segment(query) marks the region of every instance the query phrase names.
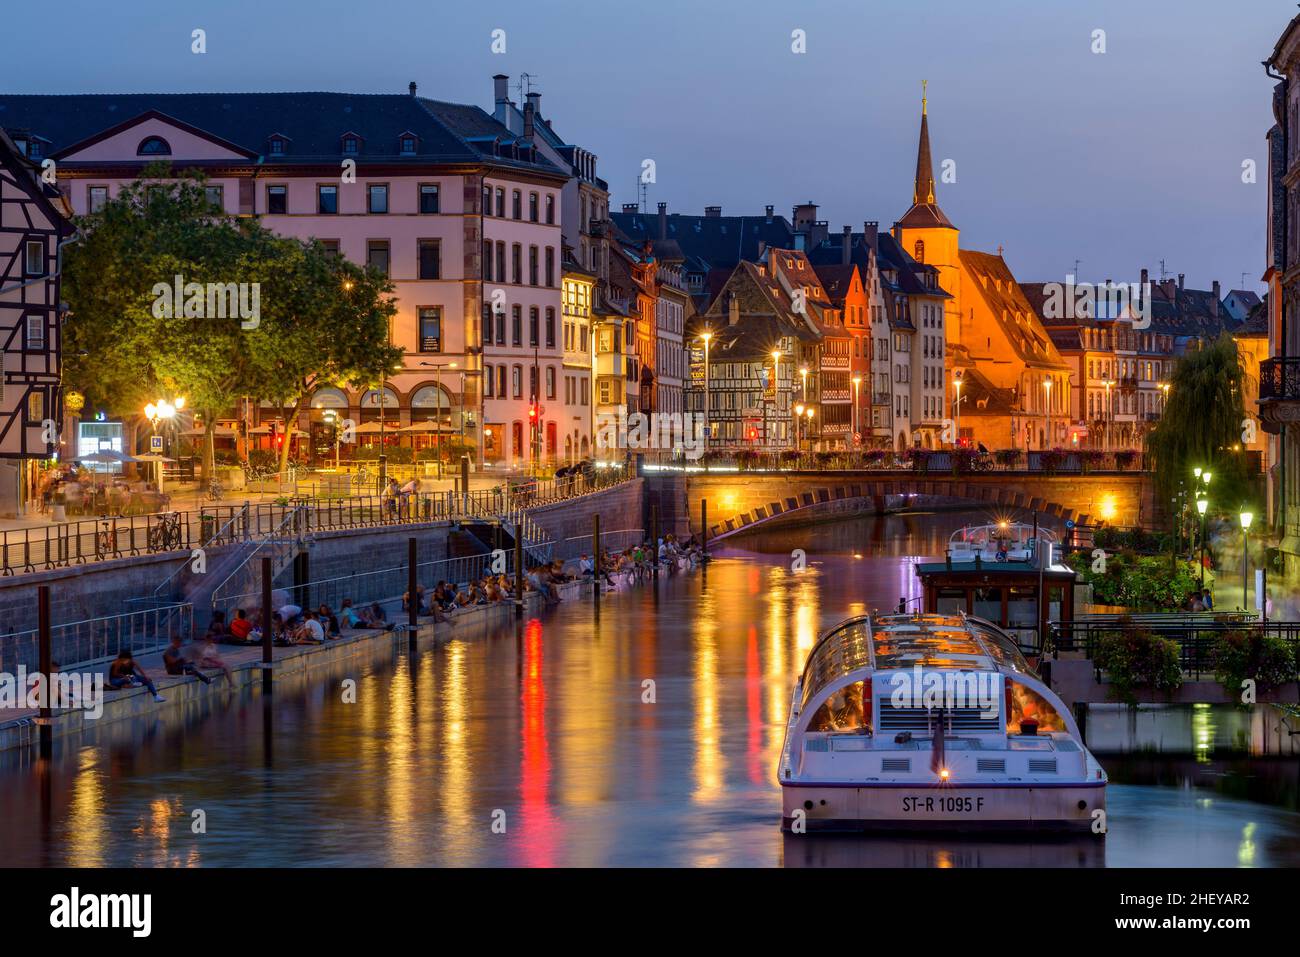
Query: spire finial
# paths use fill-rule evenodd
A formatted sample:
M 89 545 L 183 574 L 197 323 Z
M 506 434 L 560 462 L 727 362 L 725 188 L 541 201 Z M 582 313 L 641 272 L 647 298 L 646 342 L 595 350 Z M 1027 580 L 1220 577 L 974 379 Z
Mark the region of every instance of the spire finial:
M 926 115 L 927 109 L 927 99 L 926 90 L 928 80 L 923 79 L 922 83 L 923 87 L 923 98 L 922 102 L 923 108 L 923 116 Z

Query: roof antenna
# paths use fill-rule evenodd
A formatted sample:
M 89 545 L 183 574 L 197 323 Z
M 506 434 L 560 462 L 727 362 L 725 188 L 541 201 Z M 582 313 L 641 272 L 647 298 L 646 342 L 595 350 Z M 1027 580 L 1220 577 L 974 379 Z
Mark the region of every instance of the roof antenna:
M 1162 258 L 1159 260 L 1160 264 L 1160 278 L 1162 282 L 1167 278 L 1166 260 Z
M 1241 276 L 1241 288 L 1246 290 L 1246 282 L 1248 273 L 1244 271 L 1240 274 Z
M 516 85 L 519 91 L 520 103 L 524 102 L 531 89 L 534 80 L 537 79 L 534 75 L 525 72 L 520 74 L 519 82 Z
M 1076 281 L 1079 276 L 1079 267 L 1083 260 L 1076 258 L 1074 261 L 1074 270 L 1072 275 L 1075 277 Z

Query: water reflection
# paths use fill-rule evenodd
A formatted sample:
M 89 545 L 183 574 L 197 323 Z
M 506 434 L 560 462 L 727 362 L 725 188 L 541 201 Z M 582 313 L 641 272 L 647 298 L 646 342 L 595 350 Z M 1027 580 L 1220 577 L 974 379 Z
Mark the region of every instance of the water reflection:
M 819 631 L 846 614 L 891 606 L 914 591 L 910 557 L 941 553 L 954 517 L 893 516 L 774 533 L 719 552 L 708 572 L 662 578 L 657 586 L 605 597 L 599 606 L 570 602 L 520 622 L 508 620 L 491 629 L 464 623 L 452 642 L 410 656 L 401 638 L 302 678 L 282 678 L 268 707 L 255 695 L 196 703 L 166 717 L 106 726 L 58 744 L 47 774 L 20 753 L 0 754 L 0 844 L 10 865 L 615 865 L 1082 866 L 1300 864 L 1295 761 L 1221 761 L 1217 749 L 1232 716 L 1186 717 L 1188 756 L 1176 760 L 1137 754 L 1105 759 L 1113 779 L 1109 838 L 1059 842 L 993 838 L 782 836 L 775 771 L 794 675 Z M 792 549 L 806 549 L 808 570 L 790 571 Z M 196 808 L 206 813 L 206 834 L 190 830 Z

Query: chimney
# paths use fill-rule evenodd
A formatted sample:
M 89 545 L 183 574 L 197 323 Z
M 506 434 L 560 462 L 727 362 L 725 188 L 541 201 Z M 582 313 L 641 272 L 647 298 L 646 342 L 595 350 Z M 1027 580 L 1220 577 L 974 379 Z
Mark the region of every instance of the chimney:
M 1185 274 L 1179 272 L 1177 283 L 1177 287 L 1180 291 L 1184 289 Z
M 728 311 L 728 325 L 735 325 L 739 322 L 740 316 L 740 308 L 738 298 L 733 291 L 729 296 Z
M 502 74 L 498 74 L 493 76 L 494 84 L 494 101 L 498 105 L 508 102 L 508 76 Z
M 874 221 L 864 221 L 864 241 L 869 248 L 874 252 L 878 252 L 878 222 Z
M 536 107 L 530 94 L 523 111 L 523 136 L 526 140 L 533 141 L 535 130 Z
M 1217 317 L 1218 315 L 1221 296 L 1220 293 L 1221 288 L 1218 279 L 1212 282 L 1212 292 L 1211 315 Z
M 722 214 L 722 206 L 707 206 L 705 209 L 705 217 L 710 218 L 720 218 Z
M 660 202 L 657 204 L 658 216 L 658 238 L 662 240 L 667 240 L 667 202 Z
M 844 225 L 842 232 L 842 257 L 841 261 L 843 265 L 847 265 L 851 262 L 852 242 L 852 227 L 849 225 Z
M 622 206 L 622 212 L 626 215 L 635 215 L 640 211 L 637 203 L 624 203 Z
M 808 232 L 816 220 L 818 205 L 809 201 L 808 203 L 796 205 L 793 210 L 793 227 L 796 232 Z
M 417 93 L 417 85 L 415 81 L 411 81 L 408 88 L 410 96 L 415 97 Z
M 1149 273 L 1147 268 L 1142 268 L 1140 274 L 1140 285 L 1143 290 L 1145 290 L 1149 281 Z
M 774 205 L 767 205 L 765 208 L 765 215 L 766 221 L 769 225 L 773 221 L 774 211 Z
M 540 102 L 541 96 L 540 92 L 531 91 L 526 94 L 526 105 L 531 106 L 535 115 L 540 116 Z

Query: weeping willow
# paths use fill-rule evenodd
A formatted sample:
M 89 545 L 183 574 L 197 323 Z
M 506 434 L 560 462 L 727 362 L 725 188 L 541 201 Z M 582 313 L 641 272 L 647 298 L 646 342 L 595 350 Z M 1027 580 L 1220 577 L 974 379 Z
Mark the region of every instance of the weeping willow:
M 1147 450 L 1154 459 L 1156 489 L 1166 503 L 1178 493 L 1180 480 L 1190 489 L 1194 485 L 1194 467 L 1211 468 L 1213 475 L 1210 492 L 1211 507 L 1217 511 L 1233 511 L 1251 497 L 1241 443 L 1246 415 L 1243 405 L 1243 371 L 1238 361 L 1236 346 L 1231 336 L 1224 335 L 1212 344 L 1186 354 L 1176 362 L 1163 417 L 1147 437 Z

